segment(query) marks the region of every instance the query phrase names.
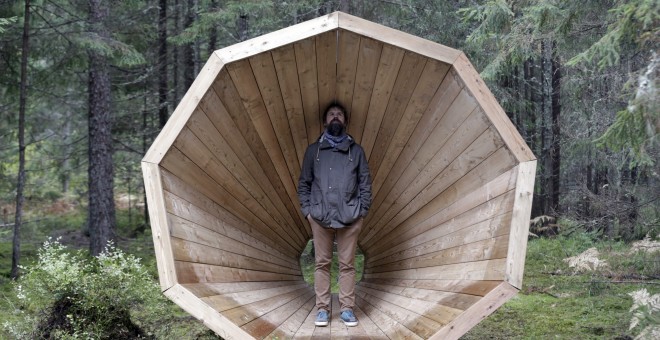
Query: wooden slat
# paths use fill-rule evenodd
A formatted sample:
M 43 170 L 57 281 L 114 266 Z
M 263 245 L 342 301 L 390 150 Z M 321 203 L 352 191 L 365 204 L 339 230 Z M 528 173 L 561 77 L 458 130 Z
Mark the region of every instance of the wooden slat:
M 184 178 L 187 184 L 199 189 L 201 193 L 212 200 L 235 216 L 244 221 L 249 225 L 256 227 L 261 232 L 267 235 L 273 235 L 274 239 L 283 239 L 281 245 L 288 250 L 287 254 L 292 255 L 298 252 L 296 247 L 288 234 L 279 234 L 273 231 L 269 231 L 271 228 L 260 220 L 249 210 L 244 206 L 235 200 L 225 189 L 220 186 L 209 176 L 177 149 L 173 148 L 164 159 L 162 165 L 166 169 L 178 177 Z
M 187 290 L 180 285 L 176 285 L 164 292 L 168 298 L 194 317 L 201 321 L 207 327 L 224 339 L 246 339 L 251 336 L 234 323 L 218 313 Z
M 503 214 L 499 211 L 495 211 L 492 207 L 503 207 L 491 200 L 491 204 L 483 204 L 468 211 L 456 217 L 441 223 L 427 231 L 408 238 L 411 234 L 405 234 L 400 237 L 406 239 L 392 249 L 386 249 L 384 253 L 369 259 L 365 265 L 365 269 L 396 261 L 414 257 L 479 241 L 507 234 L 511 217 L 510 213 Z M 500 195 L 496 199 L 505 197 L 510 195 Z M 487 219 L 481 220 L 485 214 Z M 477 219 L 482 221 L 471 223 Z M 501 214 L 496 216 L 488 215 Z
M 445 280 L 447 279 L 436 280 L 395 279 L 364 278 L 358 283 L 361 284 L 364 282 L 369 283 L 385 285 L 391 285 L 409 288 L 414 288 L 434 290 L 444 292 L 449 292 L 474 295 L 477 296 L 484 296 L 502 282 L 500 281 L 468 280 Z
M 186 123 L 188 119 L 204 96 L 208 93 L 209 88 L 225 65 L 223 61 L 216 54 L 212 54 L 174 111 L 172 115 L 164 127 L 155 139 L 142 160 L 146 162 L 158 164 L 165 155 L 180 131 Z
M 492 313 L 503 304 L 514 296 L 518 291 L 516 288 L 505 282 L 503 282 L 484 297 L 471 308 L 441 329 L 428 339 L 439 340 L 450 340 L 459 338 L 479 322 Z
M 261 95 L 261 101 L 265 107 L 274 133 L 281 152 L 284 156 L 289 173 L 290 179 L 293 183 L 297 183 L 300 171 L 302 160 L 299 161 L 292 135 L 292 127 L 289 123 L 281 92 L 277 74 L 271 53 L 262 53 L 250 58 L 249 62 L 258 86 L 259 91 Z M 262 128 L 255 123 L 258 129 Z
M 266 339 L 288 339 L 299 338 L 296 334 L 313 310 L 315 305 L 315 296 L 312 295 L 304 305 L 303 305 L 266 337 Z
M 375 40 L 362 37 L 360 41 L 358 61 L 355 78 L 355 83 L 352 103 L 350 109 L 350 120 L 348 126 L 348 131 L 355 139 L 360 144 L 362 140 L 363 131 L 365 127 L 371 97 L 373 92 L 380 59 L 383 47 L 383 44 Z
M 317 65 L 319 109 L 321 114 L 331 102 L 333 102 L 336 98 L 337 76 L 337 38 L 338 33 L 336 30 L 320 34 L 316 36 L 316 59 Z
M 313 290 L 311 287 L 307 286 L 291 292 L 279 295 L 247 304 L 244 304 L 238 307 L 224 311 L 221 314 L 238 325 L 242 326 L 253 320 L 254 320 L 268 313 Z M 264 336 L 268 334 L 267 332 Z
M 350 109 L 352 106 L 357 69 L 359 51 L 360 39 L 358 35 L 348 31 L 339 30 L 337 38 L 337 57 L 336 61 L 337 65 L 337 70 L 336 93 L 335 97 L 338 102 L 342 104 L 345 108 Z
M 282 214 L 288 214 L 293 217 L 302 234 L 311 235 L 311 230 L 302 223 L 297 198 L 292 199 L 285 190 L 270 159 L 261 157 L 264 151 L 258 147 L 260 140 L 250 125 L 241 120 L 242 129 L 236 124 L 218 95 L 214 91 L 199 104 L 205 115 L 193 115 L 189 123 L 191 130 L 195 131 L 199 136 L 204 136 L 211 149 L 220 154 L 227 159 L 226 164 L 233 172 L 243 173 L 247 170 L 260 189 L 264 191 L 271 201 Z M 221 139 L 225 141 L 229 148 L 214 147 Z M 229 104 L 237 110 L 241 109 L 240 103 L 234 100 Z M 234 92 L 228 87 L 223 87 L 229 94 Z M 250 148 L 246 148 L 247 144 L 257 149 L 256 153 Z M 229 75 L 225 72 L 221 74 L 226 78 Z M 221 137 L 212 132 L 217 130 Z M 215 128 L 211 128 L 209 121 Z M 222 86 L 217 86 L 220 91 Z M 246 132 L 245 136 L 240 132 Z
M 244 206 L 265 223 L 272 229 L 280 233 L 294 247 L 302 249 L 301 246 L 304 241 L 299 229 L 290 227 L 295 225 L 292 219 L 286 220 L 282 217 L 269 200 L 264 199 L 261 190 L 257 187 L 248 185 L 249 183 L 243 182 L 241 177 L 235 178 L 236 174 L 232 174 L 194 134 L 187 128 L 182 130 L 174 145 L 217 183 L 238 202 Z
M 391 303 L 392 305 L 420 315 L 436 322 L 441 325 L 447 324 L 458 316 L 463 310 L 456 309 L 439 304 L 432 301 L 418 299 L 407 296 L 403 296 L 386 291 L 372 289 L 365 286 L 359 286 L 359 290 L 365 294 L 364 296 L 368 296 Z M 431 334 L 424 334 L 424 337 L 428 337 Z M 430 332 L 434 332 L 436 328 L 432 328 Z
M 251 67 L 249 61 L 238 61 L 226 66 L 229 72 L 251 122 L 247 124 L 253 124 L 256 131 L 263 143 L 266 153 L 274 165 L 278 175 L 290 197 L 296 197 L 296 191 L 293 179 L 291 177 L 292 171 L 289 167 L 298 163 L 290 157 L 296 156 L 292 152 L 291 148 L 284 148 L 289 151 L 285 154 L 279 146 L 280 145 L 272 123 L 270 119 L 263 100 L 260 94 L 258 85 Z M 300 237 L 297 245 L 303 244 L 306 240 Z
M 249 57 L 253 55 L 273 49 L 311 37 L 331 30 L 335 30 L 338 26 L 338 13 L 332 13 L 321 17 L 303 22 L 297 25 L 289 27 L 238 43 L 214 52 L 226 63 Z
M 273 273 L 233 268 L 194 263 L 190 262 L 175 261 L 175 266 L 179 279 L 179 283 L 215 282 L 261 281 L 274 281 L 278 280 L 287 281 L 301 281 L 303 276 Z
M 149 215 L 152 226 L 152 235 L 153 239 L 160 285 L 163 291 L 170 288 L 177 283 L 177 278 L 174 266 L 174 261 L 171 246 L 169 229 L 163 192 L 163 185 L 160 168 L 158 165 L 146 162 L 142 162 L 142 169 L 144 178 L 145 192 L 149 209 Z
M 449 292 L 444 292 L 435 290 L 419 288 L 399 286 L 372 283 L 368 282 L 360 282 L 359 286 L 387 292 L 410 298 L 433 302 L 455 309 L 461 310 L 465 310 L 481 299 L 481 296 Z
M 298 166 L 302 167 L 302 162 L 306 148 L 310 143 L 307 137 L 300 84 L 298 76 L 294 46 L 290 44 L 274 50 L 271 52 L 279 83 L 279 87 L 282 93 L 282 98 L 286 111 L 294 144 L 299 162 Z
M 362 248 L 368 257 L 372 254 L 379 254 L 379 249 L 385 249 L 396 246 L 399 242 L 410 239 L 431 229 L 441 223 L 456 217 L 481 204 L 488 202 L 485 206 L 485 215 L 490 211 L 498 211 L 511 205 L 504 200 L 490 200 L 510 190 L 515 186 L 515 171 L 503 171 L 500 175 L 492 180 L 477 180 L 470 176 L 462 178 L 461 181 L 470 182 L 476 182 L 477 187 L 482 186 L 485 190 L 469 190 L 467 194 L 463 192 L 460 196 L 456 194 L 463 186 L 472 184 L 456 183 L 447 190 L 450 195 L 441 195 L 429 202 L 426 206 L 399 225 L 399 227 L 391 232 L 370 248 Z
M 375 146 L 368 157 L 369 167 L 372 173 L 377 173 L 393 135 L 399 124 L 416 86 L 419 81 L 428 59 L 416 53 L 406 52 L 399 70 L 395 84 L 388 102 L 386 111 L 375 141 Z
M 331 321 L 327 328 L 330 328 L 331 339 L 349 339 L 348 330 L 346 325 L 341 321 L 340 316 L 340 306 L 338 296 L 339 295 L 333 294 L 331 296 L 331 304 L 330 319 Z
M 456 98 L 461 92 L 461 88 L 458 82 L 450 71 L 445 77 L 411 135 L 403 150 L 395 162 L 391 167 L 386 179 L 382 182 L 381 187 L 377 190 L 373 190 L 374 200 L 374 204 L 380 204 L 384 198 L 388 195 L 393 186 L 399 179 L 405 170 L 409 168 L 412 161 L 419 157 L 418 153 L 424 154 L 423 149 L 428 149 L 432 147 L 436 150 L 444 144 L 444 140 L 436 141 L 437 137 L 446 139 L 450 137 L 457 126 L 451 124 L 452 120 L 448 118 L 465 118 L 464 115 L 455 115 L 445 119 L 445 114 Z M 453 121 L 459 124 L 463 119 L 454 119 Z M 464 110 L 469 109 L 470 105 L 465 105 Z
M 454 264 L 412 269 L 378 273 L 364 273 L 362 277 L 369 278 L 400 279 L 412 279 L 435 280 L 443 279 L 452 280 L 479 280 L 500 281 L 504 279 L 505 271 L 506 259 L 494 259 L 475 262 Z
M 385 335 L 387 337 L 391 339 L 417 339 L 421 340 L 422 338 L 404 326 L 372 304 L 358 295 L 356 298 L 356 303 L 361 310 L 378 326 Z
M 454 108 L 461 106 L 465 103 L 472 103 L 468 107 L 475 107 L 476 103 L 462 92 L 456 99 L 450 108 L 450 112 L 446 114 L 431 131 L 428 138 L 418 149 L 409 151 L 414 154 L 411 160 L 409 154 L 399 158 L 410 161 L 395 164 L 382 189 L 375 196 L 372 209 L 365 222 L 365 226 L 361 232 L 363 237 L 377 231 L 372 229 L 377 227 L 382 228 L 382 224 L 376 223 L 386 214 L 392 214 L 392 205 L 396 203 L 399 207 L 421 191 L 424 186 L 428 185 L 437 174 L 475 139 L 488 128 L 486 118 L 476 108 L 470 115 L 453 114 Z M 406 170 L 399 170 L 402 166 Z M 407 194 L 401 197 L 404 192 Z
M 529 225 L 534 188 L 534 184 L 536 168 L 536 160 L 518 164 L 517 169 L 518 173 L 516 187 L 514 195 L 514 200 L 513 214 L 511 224 L 511 234 L 509 242 L 509 249 L 507 257 L 508 261 L 507 266 L 507 282 L 518 289 L 522 289 L 522 283 Z
M 513 124 L 508 118 L 506 114 L 465 55 L 462 52 L 453 65 L 465 84 L 466 89 L 470 91 L 477 100 L 490 120 L 492 124 L 496 127 L 505 143 L 518 162 L 525 162 L 536 159 L 535 157 L 518 132 Z
M 312 308 L 300 327 L 295 334 L 294 339 L 305 340 L 309 340 L 313 338 L 314 333 L 317 328 L 314 323 L 316 318 L 317 312 L 316 308 Z
M 366 332 L 369 335 L 366 337 L 355 337 L 361 339 L 375 339 L 380 340 L 385 339 L 389 339 L 370 317 L 357 305 L 354 308 L 354 313 L 358 319 L 361 326 Z
M 361 143 L 368 159 L 374 146 L 386 109 L 398 75 L 405 52 L 404 50 L 390 45 L 384 45 L 382 51 L 378 67 L 372 95 L 370 100 L 369 109 Z
M 460 51 L 406 33 L 359 18 L 345 13 L 339 12 L 338 24 L 341 29 L 345 29 L 367 37 L 383 41 L 389 44 L 395 45 L 405 49 L 414 51 L 420 54 L 437 59 L 446 63 L 452 64 L 461 53 Z
M 209 283 L 201 283 L 181 284 L 182 287 L 186 289 L 199 298 L 202 298 L 210 296 L 232 293 L 247 292 L 257 290 L 293 285 L 296 282 L 284 281 L 266 281 L 264 282 L 231 282 Z
M 485 130 L 472 144 L 453 160 L 450 158 L 451 163 L 441 162 L 428 177 L 435 177 L 430 181 L 426 179 L 420 179 L 402 193 L 395 203 L 396 208 L 390 208 L 377 223 L 383 226 L 382 231 L 369 233 L 363 240 L 365 245 L 370 244 L 378 238 L 390 230 L 404 221 L 437 197 L 446 190 L 454 186 L 456 190 L 447 193 L 469 192 L 477 188 L 479 182 L 473 179 L 487 177 L 493 172 L 491 179 L 499 175 L 503 170 L 498 173 L 493 173 L 501 168 L 509 169 L 512 165 L 507 153 L 504 151 L 496 152 L 501 145 L 492 130 Z M 466 180 L 463 176 L 471 179 Z
M 322 128 L 319 103 L 317 76 L 318 78 L 315 38 L 298 41 L 294 45 L 294 47 L 302 100 L 308 144 L 310 144 L 317 140 Z
M 377 194 L 386 177 L 389 175 L 393 165 L 408 142 L 421 117 L 427 109 L 446 74 L 449 68 L 448 65 L 434 60 L 428 60 L 406 106 L 403 116 L 396 127 L 393 134 L 389 139 L 389 145 L 384 154 L 383 159 L 377 171 L 373 177 L 373 193 Z
M 250 291 L 245 291 L 215 295 L 202 298 L 202 300 L 219 312 L 221 312 L 246 305 L 286 294 L 296 291 L 300 292 L 302 288 L 310 287 L 303 281 L 291 283 L 287 285 Z
M 164 170 L 163 172 L 164 194 L 166 198 L 166 208 L 171 213 L 202 225 L 206 225 L 211 229 L 218 231 L 234 239 L 241 240 L 246 243 L 256 245 L 268 251 L 272 256 L 277 257 L 294 265 L 298 264 L 295 254 L 292 254 L 290 249 L 277 242 L 272 242 L 277 236 L 268 228 L 258 230 L 209 199 L 172 174 Z

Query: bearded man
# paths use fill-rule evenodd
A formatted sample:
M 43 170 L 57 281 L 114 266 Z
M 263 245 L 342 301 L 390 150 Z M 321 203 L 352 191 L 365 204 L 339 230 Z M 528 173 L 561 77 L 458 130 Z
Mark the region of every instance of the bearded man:
M 315 264 L 314 285 L 316 296 L 317 317 L 315 321 L 315 326 L 328 326 L 331 308 L 330 273 L 333 254 L 333 243 L 336 239 L 339 264 L 339 288 L 340 318 L 348 326 L 356 326 L 358 321 L 353 312 L 355 301 L 355 267 L 354 263 L 358 236 L 371 203 L 371 178 L 364 150 L 346 131 L 348 120 L 348 113 L 339 103 L 333 103 L 324 111 L 323 122 L 325 129 L 319 140 L 308 147 L 305 153 L 299 182 L 298 191 L 302 214 L 306 217 L 311 226 L 315 251 Z

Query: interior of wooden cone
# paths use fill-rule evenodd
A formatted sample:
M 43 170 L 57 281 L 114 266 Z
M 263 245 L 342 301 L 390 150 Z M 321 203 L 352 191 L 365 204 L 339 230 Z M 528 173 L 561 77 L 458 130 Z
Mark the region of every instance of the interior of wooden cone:
M 279 34 L 303 34 L 302 38 L 242 57 L 222 50 L 215 53 L 143 161 L 161 284 L 165 294 L 224 338 L 243 338 L 361 335 L 394 338 L 457 338 L 517 292 L 521 284 L 535 160 L 526 146 L 462 52 L 415 38 L 422 51 L 400 46 L 408 36 L 341 13 L 334 13 L 338 25 L 317 34 L 301 33 L 294 28 Z M 314 290 L 304 282 L 298 258 L 312 236 L 310 227 L 301 214 L 296 192 L 304 151 L 322 132 L 321 113 L 334 100 L 349 110 L 348 133 L 365 148 L 373 182 L 373 203 L 359 238 L 359 246 L 365 255 L 364 274 L 356 289 L 356 312 L 361 324 L 355 328 L 314 328 Z M 445 54 L 435 59 L 434 49 Z M 265 43 L 255 40 L 253 46 Z

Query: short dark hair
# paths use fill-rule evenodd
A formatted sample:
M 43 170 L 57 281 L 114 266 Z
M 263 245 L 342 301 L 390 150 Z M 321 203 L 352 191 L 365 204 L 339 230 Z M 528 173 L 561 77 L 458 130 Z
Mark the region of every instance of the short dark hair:
M 334 101 L 336 102 L 331 102 L 326 108 L 323 114 L 323 124 L 325 124 L 326 120 L 329 110 L 333 108 L 337 108 L 339 109 L 343 112 L 345 120 L 345 124 L 348 124 L 349 119 L 349 115 L 348 112 L 343 105 L 342 105 L 338 102 Z

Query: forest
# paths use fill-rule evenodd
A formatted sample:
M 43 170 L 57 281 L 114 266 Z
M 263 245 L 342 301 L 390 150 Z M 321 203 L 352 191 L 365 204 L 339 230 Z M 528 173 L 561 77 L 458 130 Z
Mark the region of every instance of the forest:
M 581 338 L 652 338 L 660 333 L 660 262 L 658 258 L 660 219 L 660 115 L 657 81 L 660 71 L 660 2 L 652 0 L 449 0 L 311 0 L 289 1 L 253 0 L 136 0 L 132 1 L 72 0 L 1 0 L 0 5 L 0 233 L 0 284 L 4 302 L 0 310 L 34 312 L 20 324 L 10 317 L 0 317 L 0 337 L 111 338 L 128 334 L 103 335 L 103 324 L 127 323 L 133 337 L 213 338 L 212 333 L 163 300 L 158 291 L 152 240 L 140 161 L 177 106 L 213 51 L 336 11 L 340 11 L 464 51 L 538 160 L 531 218 L 525 294 L 557 299 L 563 294 L 551 291 L 562 287 L 583 292 L 598 315 L 594 301 L 605 295 L 629 296 L 639 288 L 649 289 L 656 304 L 634 318 L 647 329 L 630 323 L 632 301 L 611 303 L 618 312 L 610 319 L 592 321 L 599 327 L 581 327 Z M 90 255 L 100 259 L 87 269 L 108 264 L 125 268 L 136 287 L 148 282 L 152 289 L 141 287 L 119 301 L 128 305 L 140 299 L 143 321 L 138 331 L 127 312 L 106 321 L 89 316 L 97 329 L 76 321 L 56 320 L 51 294 L 58 289 L 39 282 L 49 261 L 82 273 Z M 467 334 L 465 338 L 536 338 L 528 327 L 503 329 L 503 320 L 537 310 L 518 301 Z M 563 277 L 566 265 L 562 260 L 595 246 L 613 253 L 608 271 Z M 533 326 L 567 339 L 577 331 L 571 325 L 566 331 L 546 320 Z M 641 241 L 655 250 L 648 255 L 620 256 Z M 27 305 L 19 307 L 27 286 L 39 292 Z M 110 292 L 85 303 L 98 305 L 118 292 Z M 87 314 L 69 309 L 65 317 L 76 319 Z M 62 290 L 73 289 L 78 279 L 64 282 Z M 86 287 L 98 291 L 102 276 Z M 165 322 L 167 330 L 150 331 Z M 574 306 L 566 309 L 579 315 Z M 556 283 L 547 277 L 561 277 Z

